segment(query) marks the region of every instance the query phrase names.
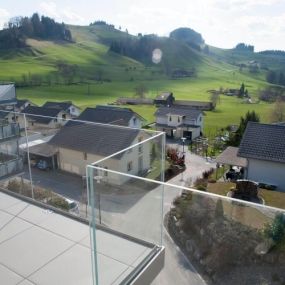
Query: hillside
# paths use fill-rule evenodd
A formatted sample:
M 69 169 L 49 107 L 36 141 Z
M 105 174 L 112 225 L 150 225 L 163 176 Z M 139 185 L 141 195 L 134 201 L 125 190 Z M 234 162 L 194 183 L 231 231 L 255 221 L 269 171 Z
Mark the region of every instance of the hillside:
M 139 37 L 133 36 L 107 25 L 96 25 L 92 26 L 68 26 L 75 42 L 51 41 L 32 39 L 26 40 L 29 47 L 18 49 L 0 51 L 0 81 L 15 81 L 21 86 L 27 87 L 17 89 L 18 98 L 28 98 L 36 103 L 41 104 L 48 100 L 72 100 L 79 106 L 83 108 L 100 104 L 113 103 L 119 96 L 135 96 L 134 88 L 140 84 L 146 85 L 146 96 L 153 99 L 159 92 L 171 90 L 177 99 L 196 100 L 208 101 L 210 96 L 208 90 L 223 88 L 239 88 L 243 81 L 253 100 L 257 101 L 259 90 L 269 85 L 265 80 L 266 70 L 261 69 L 256 73 L 250 72 L 248 68 L 239 68 L 240 61 L 247 62 L 254 60 L 253 56 L 268 63 L 269 68 L 279 68 L 278 61 L 269 56 L 253 53 L 249 54 L 209 47 L 209 52 L 195 50 L 185 42 L 171 38 L 150 36 L 151 44 L 155 43 L 155 47 L 162 51 L 162 61 L 157 64 L 151 63 L 150 58 L 143 57 L 139 60 L 114 52 L 108 51 L 112 42 L 122 40 L 138 42 Z M 222 96 L 215 112 L 207 112 L 205 119 L 207 133 L 214 132 L 217 128 L 224 127 L 228 124 L 237 124 L 241 116 L 249 110 L 255 110 L 260 114 L 262 121 L 268 121 L 271 104 L 261 102 L 257 104 L 245 104 L 241 98 Z M 151 123 L 154 119 L 153 115 L 155 110 L 153 106 L 132 106 Z M 193 72 L 190 77 L 181 78 L 174 80 L 170 73 L 174 70 Z

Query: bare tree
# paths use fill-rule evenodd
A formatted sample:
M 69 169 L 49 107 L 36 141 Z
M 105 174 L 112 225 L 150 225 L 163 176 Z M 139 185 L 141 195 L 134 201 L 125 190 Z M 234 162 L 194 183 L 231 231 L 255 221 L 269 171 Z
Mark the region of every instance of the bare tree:
M 272 122 L 280 122 L 285 121 L 285 103 L 280 96 L 276 100 L 275 105 L 274 103 L 273 108 L 270 115 L 270 118 Z
M 209 99 L 210 99 L 210 102 L 212 102 L 214 109 L 219 102 L 220 104 L 220 97 L 218 93 L 219 92 L 212 92 Z
M 136 96 L 137 96 L 142 99 L 145 98 L 145 93 L 147 93 L 147 91 L 148 91 L 146 86 L 142 83 L 140 84 L 139 85 L 135 87 L 135 92 Z

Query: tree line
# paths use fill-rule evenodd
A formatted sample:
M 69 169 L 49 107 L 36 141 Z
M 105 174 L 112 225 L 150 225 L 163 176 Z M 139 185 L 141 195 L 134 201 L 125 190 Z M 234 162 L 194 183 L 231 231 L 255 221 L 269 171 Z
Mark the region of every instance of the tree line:
M 240 43 L 236 45 L 234 49 L 238 51 L 243 51 L 254 52 L 254 46 L 252 45 L 248 45 L 244 43 Z
M 266 75 L 266 79 L 268 83 L 275 84 L 285 86 L 285 75 L 283 71 L 279 71 L 269 70 Z
M 16 17 L 12 18 L 4 25 L 4 29 L 0 31 L 0 49 L 17 48 L 26 47 L 25 38 L 34 38 L 52 40 L 57 40 L 72 41 L 72 35 L 70 30 L 66 27 L 64 23 L 58 23 L 51 18 L 44 16 L 39 16 L 36 12 L 30 17 Z
M 160 41 L 158 37 L 154 35 L 145 35 L 143 36 L 139 36 L 138 38 L 132 37 L 127 37 L 114 40 L 111 42 L 109 50 L 116 53 L 133 58 L 134 59 L 141 61 L 146 61 L 151 62 L 152 54 L 153 50 L 159 46 L 159 41 Z

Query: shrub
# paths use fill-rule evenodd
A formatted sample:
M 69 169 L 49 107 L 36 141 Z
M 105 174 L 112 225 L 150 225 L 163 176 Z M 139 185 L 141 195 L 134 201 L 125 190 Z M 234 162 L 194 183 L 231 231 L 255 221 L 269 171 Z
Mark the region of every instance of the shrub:
M 48 199 L 48 204 L 57 208 L 67 211 L 69 210 L 69 206 L 67 202 L 68 201 L 66 201 L 61 197 L 57 196 L 53 196 L 49 201 Z
M 211 175 L 212 173 L 213 175 L 214 169 L 212 168 L 208 170 L 207 170 L 202 173 L 202 177 L 205 179 L 208 179 Z
M 271 224 L 266 224 L 264 229 L 263 232 L 265 237 L 273 239 L 273 241 L 278 242 L 280 242 L 283 238 L 285 234 L 285 219 L 283 215 L 284 214 L 277 214 Z

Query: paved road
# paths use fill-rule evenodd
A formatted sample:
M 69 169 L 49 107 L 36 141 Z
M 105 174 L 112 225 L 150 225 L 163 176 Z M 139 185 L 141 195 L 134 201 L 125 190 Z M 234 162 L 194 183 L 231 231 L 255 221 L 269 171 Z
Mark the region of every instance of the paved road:
M 161 229 L 158 225 L 160 224 L 162 207 L 161 203 L 162 187 L 146 192 L 121 195 L 116 194 L 110 195 L 101 195 L 101 212 L 102 222 L 118 230 L 156 243 L 161 240 Z M 163 228 L 163 243 L 166 248 L 166 252 L 165 267 L 153 283 L 153 285 L 170 285 L 174 284 L 189 285 L 205 285 L 205 283 L 193 267 L 184 256 L 168 234 Z M 81 179 L 70 174 L 59 172 L 47 172 L 36 169 L 32 169 L 32 173 L 34 184 L 53 190 L 53 191 L 77 201 L 82 201 L 82 194 L 83 188 Z M 196 177 L 201 175 L 203 171 L 213 166 L 202 158 L 186 151 L 186 162 L 187 168 L 183 175 L 179 175 L 168 182 L 172 184 L 184 186 L 191 178 L 193 182 Z M 181 190 L 177 188 L 169 187 L 164 187 L 164 202 L 163 209 L 164 213 L 168 212 L 171 206 L 173 199 L 180 194 Z M 27 171 L 25 177 L 29 178 Z

